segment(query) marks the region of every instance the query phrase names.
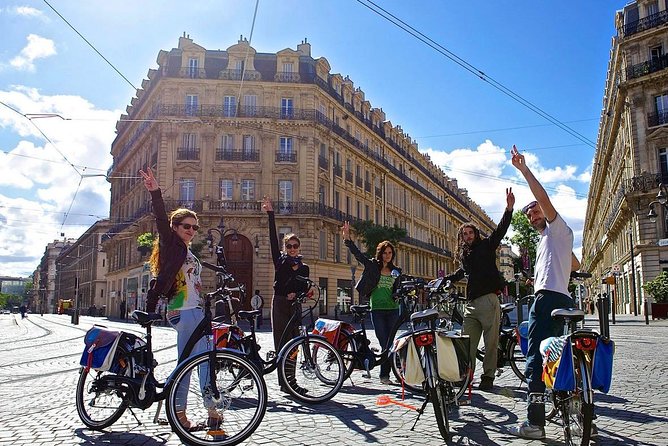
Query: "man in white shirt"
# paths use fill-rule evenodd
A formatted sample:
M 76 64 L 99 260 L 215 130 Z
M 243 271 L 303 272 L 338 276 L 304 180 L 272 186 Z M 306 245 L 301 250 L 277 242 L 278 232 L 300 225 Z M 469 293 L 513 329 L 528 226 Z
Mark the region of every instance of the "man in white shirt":
M 545 439 L 545 421 L 544 404 L 541 399 L 546 387 L 541 379 L 542 369 L 542 359 L 539 349 L 541 341 L 551 336 L 561 335 L 561 327 L 553 322 L 551 315 L 553 309 L 574 307 L 574 303 L 568 292 L 570 272 L 578 269 L 581 265 L 572 252 L 573 246 L 573 232 L 554 208 L 546 192 L 526 164 L 524 157 L 514 145 L 511 152 L 512 163 L 523 175 L 536 200 L 528 204 L 523 209 L 531 224 L 540 234 L 536 257 L 534 287 L 535 300 L 530 310 L 529 318 L 528 349 L 525 375 L 528 387 L 528 415 L 526 421 L 511 429 L 511 433 L 520 437 L 532 439 Z

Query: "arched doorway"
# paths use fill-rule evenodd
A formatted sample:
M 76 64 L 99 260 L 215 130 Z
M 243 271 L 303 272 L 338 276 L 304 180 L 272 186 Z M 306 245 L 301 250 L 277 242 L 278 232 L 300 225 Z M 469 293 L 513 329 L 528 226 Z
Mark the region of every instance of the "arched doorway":
M 227 263 L 227 269 L 238 282 L 245 285 L 245 298 L 241 305 L 244 310 L 250 310 L 250 298 L 253 293 L 253 265 L 254 247 L 248 238 L 240 234 L 234 232 L 225 236 L 223 244 Z

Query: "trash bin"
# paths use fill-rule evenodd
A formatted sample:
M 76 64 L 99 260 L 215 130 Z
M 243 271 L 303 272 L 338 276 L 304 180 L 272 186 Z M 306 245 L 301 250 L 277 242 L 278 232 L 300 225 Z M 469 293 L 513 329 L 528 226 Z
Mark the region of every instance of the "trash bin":
M 99 315 L 100 317 L 104 317 L 106 313 L 106 305 L 103 305 L 103 306 L 99 308 Z

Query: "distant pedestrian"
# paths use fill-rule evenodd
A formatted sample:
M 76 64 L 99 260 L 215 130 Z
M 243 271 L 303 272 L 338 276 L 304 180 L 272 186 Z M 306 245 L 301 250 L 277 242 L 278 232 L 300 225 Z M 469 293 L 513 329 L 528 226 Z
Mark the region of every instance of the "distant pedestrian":
M 127 318 L 126 303 L 125 299 L 122 299 L 120 303 L 120 318 L 122 318 L 124 320 L 128 319 Z
M 19 309 L 21 316 L 22 319 L 26 317 L 26 307 L 25 305 L 21 305 Z

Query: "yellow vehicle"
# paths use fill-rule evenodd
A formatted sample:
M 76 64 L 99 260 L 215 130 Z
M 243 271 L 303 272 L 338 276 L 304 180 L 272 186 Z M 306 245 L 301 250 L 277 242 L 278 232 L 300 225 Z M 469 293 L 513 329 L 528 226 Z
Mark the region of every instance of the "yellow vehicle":
M 69 299 L 59 299 L 58 302 L 58 306 L 57 310 L 58 314 L 69 314 L 71 309 L 73 305 L 73 300 Z

